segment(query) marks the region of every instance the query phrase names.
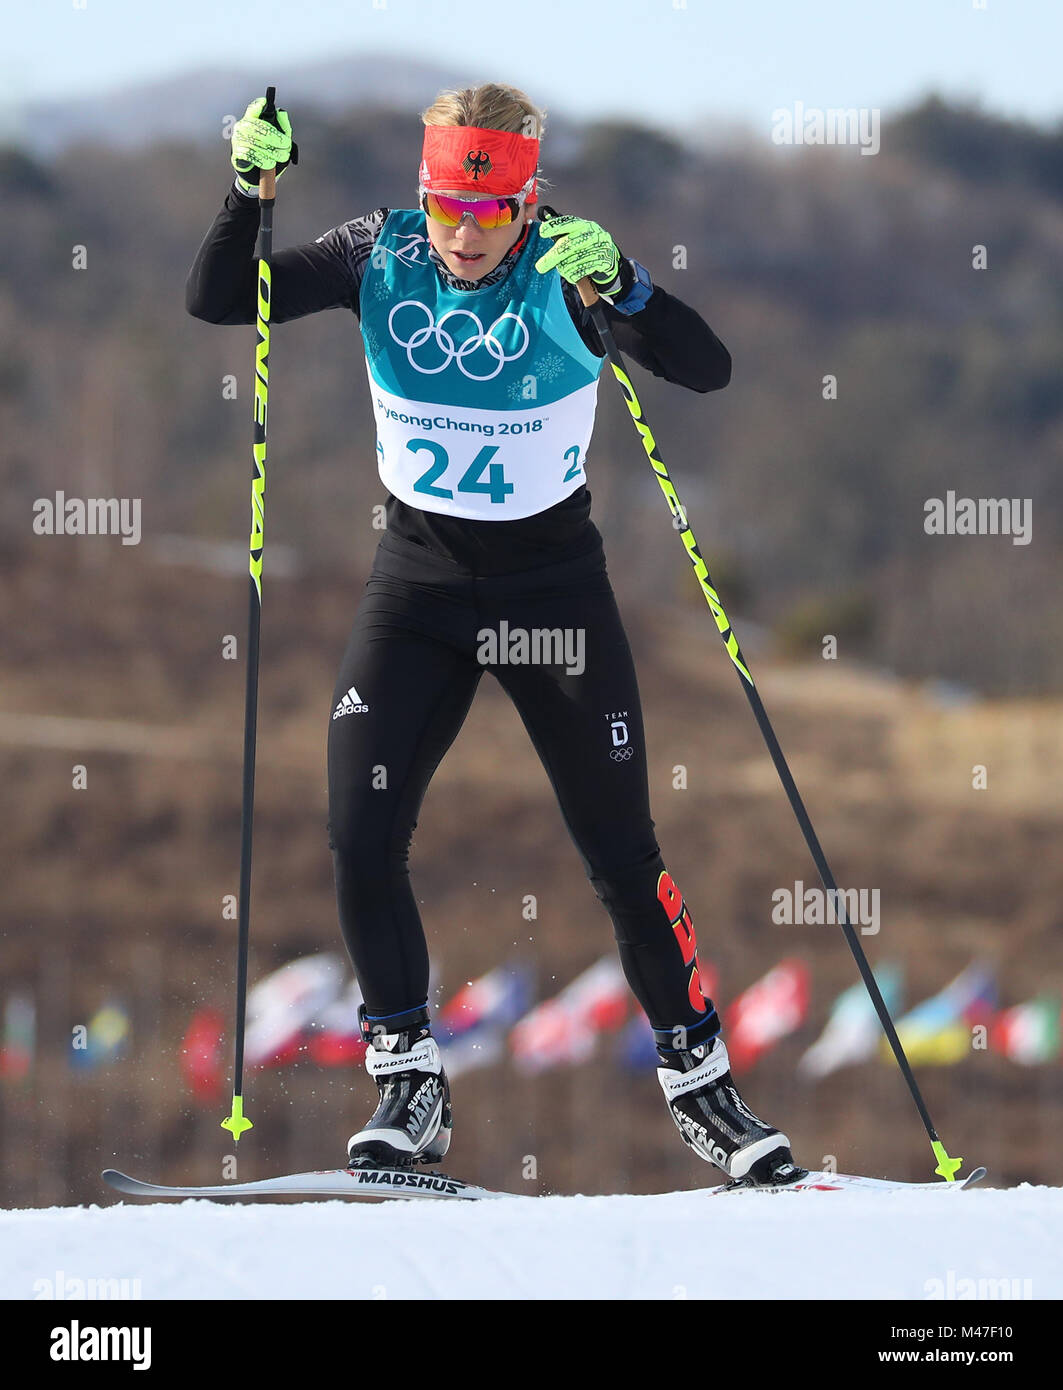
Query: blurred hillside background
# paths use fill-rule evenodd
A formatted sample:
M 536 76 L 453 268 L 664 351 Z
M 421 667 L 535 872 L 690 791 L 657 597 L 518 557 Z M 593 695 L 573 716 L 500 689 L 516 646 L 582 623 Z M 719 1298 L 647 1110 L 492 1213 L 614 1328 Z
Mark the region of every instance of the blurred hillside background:
M 704 398 L 638 374 L 637 387 L 839 883 L 881 890 L 881 931 L 861 938 L 873 964 L 903 973 L 902 1013 L 977 962 L 992 983 L 980 1000 L 990 1037 L 918 1069 L 945 1145 L 1004 1181 L 1059 1181 L 1059 994 L 1063 980 L 1061 482 L 1063 421 L 1063 128 L 1002 117 L 976 103 L 929 95 L 884 116 L 880 152 L 773 146 L 766 132 L 687 130 L 550 109 L 543 155 L 552 206 L 592 216 L 714 327 L 735 359 L 731 387 Z M 236 925 L 222 910 L 238 879 L 244 663 L 222 658 L 226 637 L 244 645 L 253 330 L 212 328 L 184 314 L 184 277 L 231 180 L 221 122 L 261 92 L 217 73 L 37 113 L 0 153 L 0 478 L 0 815 L 4 837 L 0 935 L 2 1201 L 9 1206 L 104 1200 L 97 1173 L 108 1164 L 171 1181 L 217 1181 L 231 1141 L 218 1127 L 228 1100 L 195 1094 L 188 1075 L 186 1029 L 206 1009 L 231 1019 Z M 749 1102 L 787 1130 L 803 1162 L 900 1177 L 930 1177 L 927 1142 L 895 1066 L 874 1055 L 812 1082 L 797 1067 L 856 971 L 838 927 L 773 923 L 773 892 L 816 875 L 618 394 L 604 376 L 588 479 L 640 674 L 658 835 L 726 1004 L 784 959 L 807 969 L 808 1001 L 743 1078 Z M 378 538 L 372 508 L 383 501 L 356 320 L 333 312 L 273 332 L 251 981 L 301 957 L 340 949 L 327 844 L 324 749 L 333 677 Z M 444 1002 L 496 965 L 529 974 L 535 1000 L 549 999 L 613 949 L 609 920 L 592 893 L 516 713 L 489 681 L 429 791 L 410 859 Z M 553 1192 L 660 1191 L 713 1180 L 673 1131 L 652 1068 L 620 1056 L 612 1018 L 583 1059 L 532 1070 L 502 1054 L 457 1078 L 451 1171 L 489 1186 Z M 376 206 L 410 206 L 421 136 L 418 113 L 440 87 L 485 76 L 383 57 L 276 78 L 302 153 L 279 187 L 275 246 L 300 243 Z M 250 1077 L 240 1177 L 335 1163 L 374 1094 L 357 1063 L 324 1066 L 307 1045 Z M 33 534 L 34 501 L 66 496 L 142 498 L 143 541 Z M 1031 499 L 1032 538 L 925 534 L 924 504 L 953 490 L 958 497 Z M 1000 1012 L 1041 998 L 1048 1018 L 1036 1047 L 1012 1046 Z M 114 1032 L 86 1059 L 70 1040 L 108 1005 Z M 536 91 L 533 67 L 498 76 Z

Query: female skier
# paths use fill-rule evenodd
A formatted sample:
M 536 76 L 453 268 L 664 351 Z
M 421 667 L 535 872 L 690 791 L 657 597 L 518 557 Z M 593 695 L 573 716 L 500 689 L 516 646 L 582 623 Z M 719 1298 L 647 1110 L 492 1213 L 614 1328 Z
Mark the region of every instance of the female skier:
M 534 219 L 542 112 L 513 87 L 488 84 L 443 94 L 425 111 L 417 209 L 378 209 L 272 258 L 271 321 L 276 324 L 329 308 L 347 308 L 359 318 L 375 417 L 379 474 L 388 492 L 387 519 L 336 682 L 328 740 L 329 828 L 341 928 L 363 995 L 361 1024 L 380 1101 L 372 1119 L 348 1141 L 348 1167 L 439 1162 L 451 1143 L 451 1097 L 427 1006 L 429 963 L 422 925 L 408 876 L 408 848 L 429 780 L 462 725 L 484 670 L 490 670 L 514 703 L 548 775 L 593 888 L 611 917 L 625 976 L 655 1030 L 661 1084 L 679 1133 L 699 1156 L 750 1185 L 781 1185 L 800 1179 L 786 1136 L 754 1115 L 736 1092 L 715 1006 L 702 994 L 692 918 L 660 855 L 651 818 L 640 699 L 630 649 L 610 584 L 584 472 L 603 350 L 575 282 L 591 277 L 621 350 L 655 375 L 698 392 L 721 389 L 730 379 L 730 354 L 698 314 L 659 286 L 593 221 L 548 213 Z M 231 137 L 236 179 L 192 266 L 187 286 L 187 311 L 209 323 L 246 325 L 255 322 L 258 173 L 293 161 L 291 122 L 283 110 L 266 122 L 261 98 L 250 104 Z M 510 653 L 514 633 L 534 655 L 557 629 L 571 640 L 523 662 Z

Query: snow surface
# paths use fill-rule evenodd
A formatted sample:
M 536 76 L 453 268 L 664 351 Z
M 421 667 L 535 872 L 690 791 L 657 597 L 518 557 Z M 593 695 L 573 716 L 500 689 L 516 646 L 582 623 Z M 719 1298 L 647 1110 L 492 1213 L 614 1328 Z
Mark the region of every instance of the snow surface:
M 680 1298 L 925 1300 L 936 1290 L 952 1296 L 1063 1298 L 1063 1189 L 1025 1186 L 1009 1190 L 874 1193 L 710 1194 L 693 1191 L 653 1196 L 551 1197 L 479 1202 L 323 1200 L 286 1204 L 131 1199 L 109 1206 L 0 1211 L 0 1298 L 42 1298 L 42 1281 L 69 1290 L 71 1280 L 138 1279 L 143 1299 L 676 1299 Z

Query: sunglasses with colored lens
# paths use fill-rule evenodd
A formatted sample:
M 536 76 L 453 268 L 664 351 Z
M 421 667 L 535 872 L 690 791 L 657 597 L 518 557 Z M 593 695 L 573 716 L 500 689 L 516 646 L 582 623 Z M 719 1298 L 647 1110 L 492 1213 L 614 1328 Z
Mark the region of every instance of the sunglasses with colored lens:
M 420 195 L 421 209 L 434 220 L 445 226 L 458 227 L 464 216 L 468 213 L 483 230 L 490 230 L 512 224 L 517 217 L 525 197 L 495 197 L 483 199 L 467 199 L 443 195 L 422 189 Z

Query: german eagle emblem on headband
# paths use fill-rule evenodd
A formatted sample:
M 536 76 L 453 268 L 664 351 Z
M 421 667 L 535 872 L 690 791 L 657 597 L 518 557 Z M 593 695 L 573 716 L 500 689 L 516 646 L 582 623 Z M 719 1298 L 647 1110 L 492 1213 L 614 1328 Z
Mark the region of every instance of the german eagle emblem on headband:
M 488 174 L 493 167 L 492 161 L 487 153 L 481 150 L 477 151 L 470 150 L 462 162 L 462 168 L 475 180 Z

